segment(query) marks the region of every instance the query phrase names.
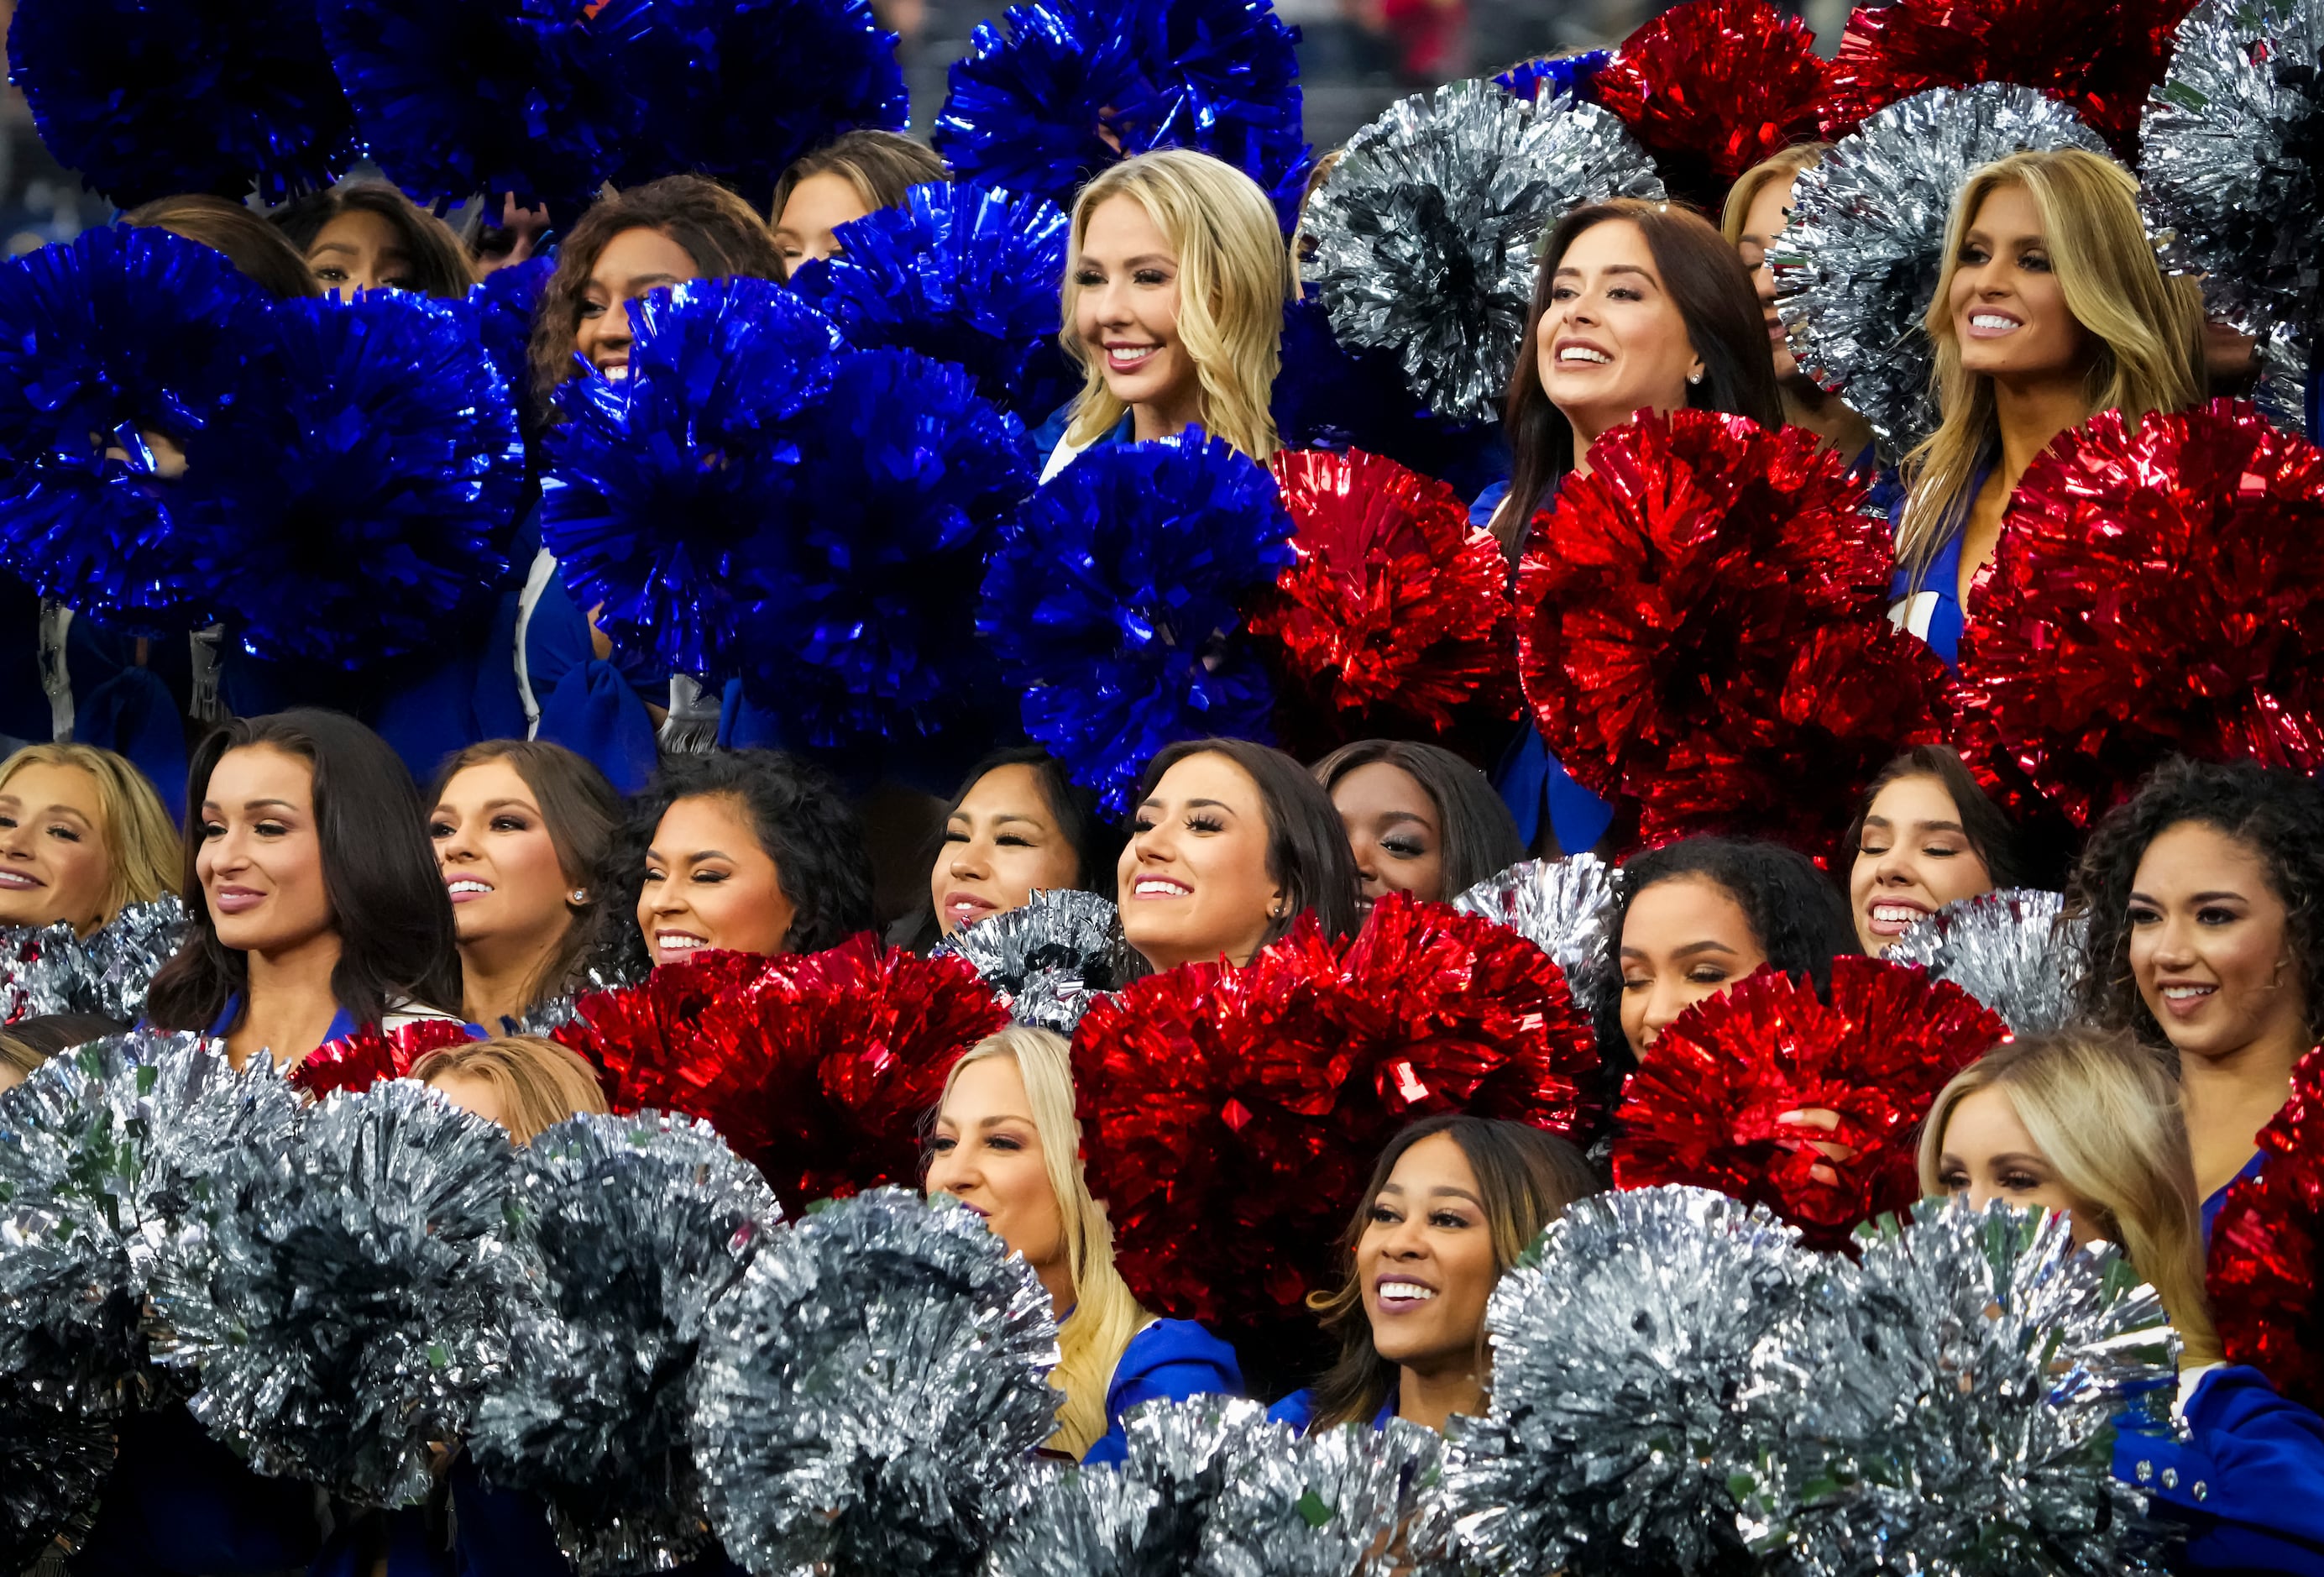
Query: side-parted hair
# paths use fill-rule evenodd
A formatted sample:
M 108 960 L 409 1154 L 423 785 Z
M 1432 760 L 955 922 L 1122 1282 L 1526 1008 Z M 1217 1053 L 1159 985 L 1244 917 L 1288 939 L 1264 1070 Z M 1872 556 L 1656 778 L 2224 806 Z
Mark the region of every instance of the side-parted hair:
M 1684 320 L 1690 346 L 1703 365 L 1703 381 L 1687 387 L 1687 407 L 1741 415 L 1771 430 L 1783 426 L 1784 415 L 1762 307 L 1736 249 L 1702 216 L 1682 205 L 1623 198 L 1577 207 L 1558 222 L 1544 244 L 1526 322 L 1507 397 L 1506 427 L 1514 458 L 1509 492 L 1496 518 L 1495 530 L 1512 558 L 1523 552 L 1535 515 L 1552 503 L 1556 487 L 1577 462 L 1572 426 L 1550 399 L 1541 379 L 1536 348 L 1542 318 L 1551 310 L 1556 274 L 1567 252 L 1582 234 L 1600 224 L 1619 221 L 1636 225 L 1642 233 L 1662 284 Z
M 945 830 L 950 819 L 987 775 L 1010 767 L 1023 766 L 1031 770 L 1042 798 L 1062 836 L 1074 852 L 1076 865 L 1075 888 L 1113 899 L 1118 896 L 1117 865 L 1125 838 L 1120 823 L 1102 816 L 1096 793 L 1073 781 L 1063 763 L 1039 745 L 1005 747 L 991 752 L 971 766 L 940 818 L 927 856 L 930 871 L 944 856 Z M 936 946 L 942 934 L 933 906 L 927 906 L 912 932 L 911 950 L 924 953 Z
M 2216 1361 L 2221 1355 L 2208 1308 L 2198 1195 L 2179 1085 L 2158 1056 L 2126 1036 L 2087 1027 L 2073 1027 L 2004 1044 L 1954 1077 L 1938 1095 L 1923 1126 L 1918 1154 L 1919 1182 L 1925 1195 L 1944 1194 L 1943 1142 L 1952 1114 L 1964 1098 L 1983 1089 L 2001 1091 L 2068 1194 L 2085 1228 L 2121 1248 L 2141 1277 L 2154 1286 L 2184 1342 L 2189 1363 Z
M 1048 1444 L 1078 1458 L 1108 1432 L 1106 1397 L 1111 1377 L 1130 1341 L 1155 1318 L 1136 1299 L 1114 1266 L 1111 1230 L 1104 1204 L 1092 1197 L 1084 1179 L 1068 1042 L 1050 1030 L 1014 1025 L 978 1043 L 960 1057 L 947 1076 L 943 1098 L 947 1101 L 963 1071 L 975 1063 L 1000 1058 L 1014 1060 L 1021 1077 L 1061 1221 L 1075 1304 L 1059 1331 L 1061 1359 L 1049 1382 L 1063 1394 L 1056 1406 L 1057 1432 Z
M 609 1109 L 595 1071 L 576 1052 L 549 1039 L 524 1036 L 494 1037 L 440 1049 L 423 1056 L 412 1067 L 409 1077 L 431 1086 L 448 1077 L 473 1078 L 491 1086 L 504 1115 L 512 1144 L 526 1146 L 544 1130 L 580 1114 L 604 1114 Z
M 123 1033 L 130 1027 L 117 1020 L 93 1014 L 64 1013 L 30 1017 L 0 1028 L 0 1066 L 14 1070 L 20 1078 L 28 1077 L 50 1059 L 87 1042 Z
M 2204 387 L 2201 304 L 2195 282 L 2163 274 L 2141 217 L 2136 178 L 2113 161 L 2094 152 L 2069 149 L 2019 152 L 1975 171 L 1956 197 L 1946 229 L 1941 272 L 1922 322 L 1935 350 L 1934 392 L 1941 420 L 1936 431 L 1906 456 L 1901 468 L 1908 493 L 1895 547 L 1897 563 L 1922 575 L 1969 507 L 1974 474 L 1998 451 L 1999 429 L 1990 378 L 1963 370 L 1950 300 L 1967 235 L 1986 198 L 1998 188 L 2022 185 L 2034 203 L 2065 307 L 2089 335 L 2095 352 L 2085 382 L 2085 415 L 2117 408 L 2133 428 L 2150 412 L 2181 410 L 2198 401 Z
M 1747 226 L 1749 210 L 1765 187 L 1778 180 L 1788 189 L 1801 172 L 1820 163 L 1833 144 L 1812 141 L 1787 147 L 1744 171 L 1729 189 L 1721 208 L 1720 233 L 1729 246 L 1738 245 Z
M 1270 925 L 1261 944 L 1273 942 L 1287 933 L 1300 913 L 1313 910 L 1326 938 L 1347 937 L 1358 929 L 1357 899 L 1360 884 L 1343 824 L 1325 790 L 1307 770 L 1281 751 L 1244 740 L 1214 738 L 1175 743 L 1157 754 L 1148 764 L 1132 804 L 1149 798 L 1168 770 L 1180 761 L 1203 753 L 1224 756 L 1251 778 L 1259 791 L 1268 830 L 1268 874 L 1286 896 L 1286 913 Z
M 154 978 L 148 995 L 147 1019 L 157 1029 L 207 1031 L 248 982 L 246 956 L 219 941 L 196 865 L 203 840 L 202 808 L 216 766 L 230 750 L 269 748 L 309 763 L 324 889 L 342 948 L 330 982 L 335 1001 L 360 1026 L 376 1026 L 392 1007 L 405 1003 L 447 1011 L 463 1001 L 452 909 L 427 836 L 418 792 L 400 757 L 376 734 L 343 713 L 301 708 L 259 717 L 234 719 L 212 732 L 196 750 L 189 772 L 180 890 L 192 923 L 189 936 Z
M 836 175 L 846 181 L 870 212 L 900 206 L 912 186 L 948 181 L 951 175 L 942 158 L 927 146 L 899 133 L 862 128 L 846 133 L 792 162 L 779 176 L 773 189 L 768 221 L 770 227 L 779 226 L 788 199 L 801 182 L 818 175 Z
M 21 748 L 0 762 L 0 790 L 24 768 L 39 765 L 76 769 L 88 774 L 96 783 L 102 824 L 98 829 L 109 867 L 99 923 L 109 923 L 128 905 L 151 901 L 176 889 L 180 864 L 179 835 L 154 787 L 131 761 L 115 752 L 81 743 L 38 743 Z
M 379 180 L 356 180 L 302 198 L 270 217 L 304 259 L 312 250 L 322 230 L 336 217 L 357 211 L 379 217 L 393 229 L 412 271 L 415 290 L 434 298 L 463 300 L 476 279 L 467 253 L 455 232 L 442 219 L 415 205 L 395 187 Z
M 218 252 L 255 284 L 278 300 L 318 297 L 325 293 L 300 253 L 274 225 L 241 204 L 207 194 L 182 194 L 154 199 L 123 215 L 124 225 L 161 228 Z
M 1345 1268 L 1340 1286 L 1309 1293 L 1306 1302 L 1341 1349 L 1338 1357 L 1314 1386 L 1312 1431 L 1318 1432 L 1348 1423 L 1370 1424 L 1397 1387 L 1397 1365 L 1378 1354 L 1366 1311 L 1356 1258 L 1375 1203 L 1403 1156 L 1421 1141 L 1443 1134 L 1458 1145 L 1477 1179 L 1498 1277 L 1507 1272 L 1547 1227 L 1578 1201 L 1602 1190 L 1579 1150 L 1563 1139 L 1521 1123 L 1448 1112 L 1422 1120 L 1401 1130 L 1383 1150 L 1354 1208 L 1342 1242 Z M 1477 1338 L 1480 1369 L 1489 1364 L 1489 1347 L 1481 1327 Z
M 1087 445 L 1117 425 L 1127 409 L 1104 383 L 1102 354 L 1081 341 L 1076 331 L 1081 252 L 1094 210 L 1111 198 L 1127 197 L 1139 203 L 1170 244 L 1178 264 L 1177 336 L 1194 364 L 1200 384 L 1200 421 L 1205 431 L 1263 464 L 1280 446 L 1271 409 L 1286 304 L 1298 298 L 1297 276 L 1274 209 L 1257 182 L 1231 164 L 1189 149 L 1165 149 L 1136 156 L 1107 168 L 1082 190 L 1073 208 L 1070 256 L 1062 287 L 1062 345 L 1085 374 L 1065 436 L 1071 443 Z
M 1841 871 L 1858 856 L 1871 808 L 1881 791 L 1893 783 L 1914 777 L 1931 777 L 1940 784 L 1952 802 L 1966 841 L 1985 867 L 1996 888 L 2006 889 L 2035 885 L 2034 863 L 2014 821 L 1981 788 L 1953 749 L 1941 744 L 1913 747 L 1887 762 L 1866 789 L 1840 850 Z
M 1316 761 L 1312 773 L 1328 795 L 1340 781 L 1364 766 L 1384 764 L 1398 769 L 1420 786 L 1436 807 L 1442 832 L 1441 862 L 1443 894 L 1448 899 L 1527 858 L 1510 811 L 1481 770 L 1450 750 L 1423 742 L 1378 739 L 1351 742 Z
M 558 250 L 556 263 L 537 307 L 528 352 L 538 415 L 543 415 L 555 387 L 575 374 L 574 357 L 581 310 L 590 278 L 605 247 L 619 235 L 633 229 L 652 229 L 678 245 L 704 278 L 752 277 L 779 281 L 783 266 L 767 225 L 745 200 L 713 180 L 692 174 L 675 174 L 598 199 L 575 224 Z

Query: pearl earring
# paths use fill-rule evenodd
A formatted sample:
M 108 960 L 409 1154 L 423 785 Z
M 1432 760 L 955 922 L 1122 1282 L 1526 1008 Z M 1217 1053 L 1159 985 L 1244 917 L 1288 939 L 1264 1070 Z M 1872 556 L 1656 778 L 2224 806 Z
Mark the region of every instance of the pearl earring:
M 1686 381 L 1692 385 L 1698 385 L 1702 383 L 1703 374 L 1701 371 L 1697 371 L 1689 374 Z

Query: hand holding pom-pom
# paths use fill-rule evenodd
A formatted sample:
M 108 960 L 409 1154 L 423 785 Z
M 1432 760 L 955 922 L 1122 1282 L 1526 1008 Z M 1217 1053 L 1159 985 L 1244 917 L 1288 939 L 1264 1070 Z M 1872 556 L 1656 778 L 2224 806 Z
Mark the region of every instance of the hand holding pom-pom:
M 1588 81 L 1587 96 L 1617 115 L 1655 158 L 1671 190 L 1715 208 L 1730 183 L 1747 170 L 1795 143 L 1813 140 L 1825 88 L 1826 63 L 1815 53 L 1813 35 L 1796 16 L 1765 0 L 1687 0 L 1638 28 Z
M 2324 1052 L 2310 1051 L 2294 1069 L 2291 1097 L 2256 1138 L 2263 1158 L 2258 1175 L 2234 1182 L 2212 1229 L 2208 1286 L 2212 1314 L 2229 1362 L 2251 1364 L 2263 1371 L 2286 1396 L 2311 1408 L 2324 1408 L 2324 1307 L 2316 1290 L 2324 1273 Z

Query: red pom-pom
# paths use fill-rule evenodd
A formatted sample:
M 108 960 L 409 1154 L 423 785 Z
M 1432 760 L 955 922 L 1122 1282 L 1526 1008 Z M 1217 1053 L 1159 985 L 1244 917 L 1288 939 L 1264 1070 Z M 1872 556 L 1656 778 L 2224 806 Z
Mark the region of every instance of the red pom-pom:
M 2257 1367 L 2285 1395 L 2312 1409 L 2324 1410 L 2324 1305 L 2318 1300 L 2319 1276 L 2324 1268 L 2324 1047 L 2309 1053 L 2294 1069 L 2290 1099 L 2258 1135 L 2256 1145 L 2264 1157 L 2258 1175 L 2234 1182 L 2215 1221 L 2209 1248 L 2207 1282 L 2211 1313 L 2228 1361 Z
M 862 936 L 823 953 L 769 958 L 724 954 L 659 968 L 638 985 L 580 999 L 577 1019 L 557 1036 L 599 1066 L 612 1104 L 622 1111 L 649 1107 L 702 1118 L 765 1174 L 787 1211 L 795 1216 L 814 1201 L 889 1185 L 917 1185 L 919 1121 L 939 1100 L 946 1075 L 962 1051 L 1007 1025 L 1007 1015 L 971 966 L 955 956 L 921 958 Z
M 2028 783 L 2074 825 L 2087 826 L 2168 755 L 2256 761 L 2313 774 L 2324 761 L 2324 452 L 2268 426 L 2249 406 L 2223 400 L 2195 412 L 2152 415 L 2134 431 L 2111 410 L 2053 445 L 2029 466 L 2014 497 L 1996 561 L 1978 586 L 1961 642 L 1958 742 L 1968 759 L 2004 798 L 2019 798 Z
M 1813 35 L 1799 20 L 1765 0 L 1685 0 L 1635 31 L 1590 83 L 1588 94 L 1623 120 L 1651 153 L 1673 193 L 1702 201 L 1715 210 L 1728 186 L 1745 171 L 1789 145 L 1816 137 L 1828 68 L 1813 49 Z
M 1320 753 L 1352 739 L 1383 736 L 1443 740 L 1464 724 L 1505 724 L 1518 715 L 1507 562 L 1491 533 L 1471 528 L 1465 505 L 1450 486 L 1367 452 L 1287 451 L 1277 455 L 1271 466 L 1296 530 L 1292 544 L 1297 561 L 1282 572 L 1273 594 L 1250 612 L 1247 628 L 1266 644 L 1278 685 L 1278 728 L 1306 754 Z
M 2166 73 L 2178 25 L 2193 8 L 2194 0 L 1897 0 L 1853 11 L 1831 69 L 1822 124 L 1826 137 L 1839 137 L 1886 106 L 1926 90 L 1992 81 L 2033 87 L 2067 104 L 2126 161 L 2136 159 L 2140 121 L 2149 96 Z
M 1268 1339 L 1309 1327 L 1302 1297 L 1336 1279 L 1340 1236 L 1381 1148 L 1406 1123 L 1438 1111 L 1460 1111 L 1572 1134 L 1591 1120 L 1589 1084 L 1599 1065 L 1589 1024 L 1572 1002 L 1561 970 L 1532 943 L 1495 923 L 1394 894 L 1379 902 L 1359 938 L 1334 948 L 1309 918 L 1242 969 L 1192 964 L 1146 978 L 1092 1007 L 1075 1034 L 1074 1057 L 1087 1178 L 1114 1223 L 1116 1263 L 1147 1307 Z
M 1857 1224 L 1919 1199 L 1914 1148 L 1919 1125 L 1946 1081 L 2009 1037 L 2006 1023 L 1961 989 L 1910 967 L 1855 955 L 1834 959 L 1830 1007 L 1803 981 L 1767 968 L 1682 1014 L 1655 1040 L 1628 1084 L 1618 1118 L 1613 1169 L 1618 1188 L 1685 1183 L 1776 1210 L 1821 1247 L 1841 1248 Z M 1778 1114 L 1807 1109 L 1828 1109 L 1840 1117 L 1836 1131 L 1775 1122 Z M 1810 1140 L 1848 1147 L 1853 1157 L 1829 1161 Z M 1818 1182 L 1810 1172 L 1821 1165 L 1833 1168 L 1838 1183 Z
M 1794 428 L 1768 433 L 1744 418 L 1683 409 L 1665 418 L 1646 414 L 1608 432 L 1590 451 L 1591 475 L 1567 477 L 1554 509 L 1536 520 L 1518 587 L 1519 666 L 1526 695 L 1547 744 L 1574 778 L 1603 797 L 1636 799 L 1646 843 L 1701 831 L 1766 835 L 1820 849 L 1846 820 L 1860 786 L 1902 746 L 1939 739 L 1944 669 L 1921 642 L 1895 632 L 1885 618 L 1890 554 L 1886 529 L 1862 512 L 1866 489 L 1812 433 Z
M 446 1019 L 419 1019 L 388 1031 L 366 1025 L 349 1036 L 328 1041 L 296 1063 L 287 1075 L 290 1085 L 317 1100 L 338 1091 L 362 1092 L 380 1081 L 407 1076 L 417 1061 L 432 1052 L 477 1039 L 476 1032 L 462 1021 Z

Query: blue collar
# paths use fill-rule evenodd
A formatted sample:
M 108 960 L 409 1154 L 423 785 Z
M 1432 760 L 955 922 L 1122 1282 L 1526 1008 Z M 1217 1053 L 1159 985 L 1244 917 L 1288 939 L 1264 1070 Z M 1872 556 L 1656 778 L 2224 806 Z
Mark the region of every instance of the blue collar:
M 223 1038 L 230 1033 L 243 1011 L 243 995 L 239 992 L 230 992 L 221 1013 L 207 1032 L 211 1038 Z M 346 1009 L 338 1007 L 325 1036 L 325 1043 L 354 1035 L 359 1027 Z

